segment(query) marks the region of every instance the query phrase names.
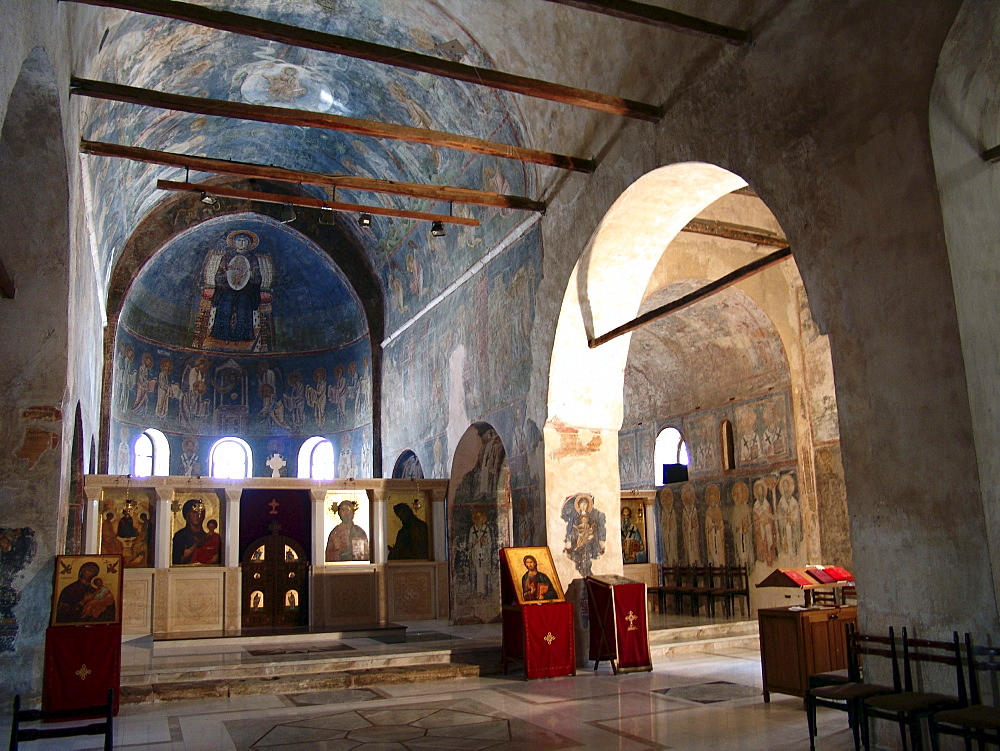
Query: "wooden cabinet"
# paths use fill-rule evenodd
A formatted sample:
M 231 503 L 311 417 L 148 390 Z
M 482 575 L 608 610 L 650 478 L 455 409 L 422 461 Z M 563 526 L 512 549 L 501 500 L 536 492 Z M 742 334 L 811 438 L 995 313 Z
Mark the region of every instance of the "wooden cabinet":
M 857 622 L 857 608 L 852 606 L 831 608 L 816 608 L 804 610 L 793 610 L 789 608 L 768 608 L 759 610 L 758 615 L 764 694 L 765 701 L 769 701 L 771 692 L 804 697 L 810 675 L 846 668 L 846 625 Z

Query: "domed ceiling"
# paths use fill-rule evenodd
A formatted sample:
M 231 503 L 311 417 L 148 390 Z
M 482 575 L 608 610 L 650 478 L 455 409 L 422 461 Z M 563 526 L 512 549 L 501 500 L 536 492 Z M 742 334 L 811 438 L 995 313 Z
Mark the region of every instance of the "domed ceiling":
M 171 240 L 144 268 L 133 284 L 122 311 L 119 324 L 133 334 L 165 346 L 223 352 L 227 351 L 288 353 L 335 349 L 354 343 L 367 334 L 362 307 L 340 270 L 319 250 L 291 228 L 254 215 L 233 215 L 206 222 Z M 239 318 L 238 306 L 221 299 L 220 291 L 229 289 L 243 295 L 260 319 L 260 309 L 267 307 L 267 322 L 258 325 L 256 336 L 250 326 L 245 337 L 241 337 L 238 327 L 217 312 L 228 306 L 230 317 Z M 221 273 L 228 277 L 220 285 L 215 278 Z
M 175 94 L 314 111 L 443 131 L 521 146 L 524 131 L 513 98 L 505 93 L 448 79 L 135 13 L 114 13 L 107 35 L 84 75 L 98 80 Z M 163 151 L 333 174 L 479 189 L 531 196 L 536 168 L 515 161 L 442 148 L 317 129 L 198 115 L 110 101 L 82 99 L 84 139 Z M 391 304 L 386 317 L 390 328 L 452 281 L 525 217 L 508 209 L 444 204 L 390 195 L 341 189 L 335 193 L 338 201 L 476 217 L 481 227 L 450 228 L 446 238 L 430 238 L 428 222 L 376 216 L 370 228 L 360 229 L 351 214 L 336 217 L 366 251 Z M 284 23 L 443 57 L 482 67 L 495 67 L 483 49 L 447 12 L 429 0 L 248 0 L 207 5 Z M 218 181 L 213 175 L 115 158 L 89 156 L 84 160 L 95 245 L 108 280 L 117 256 L 140 221 L 168 195 L 156 189 L 156 180 Z M 307 185 L 295 188 L 312 197 L 331 200 L 328 189 Z M 244 201 L 237 208 L 254 209 Z

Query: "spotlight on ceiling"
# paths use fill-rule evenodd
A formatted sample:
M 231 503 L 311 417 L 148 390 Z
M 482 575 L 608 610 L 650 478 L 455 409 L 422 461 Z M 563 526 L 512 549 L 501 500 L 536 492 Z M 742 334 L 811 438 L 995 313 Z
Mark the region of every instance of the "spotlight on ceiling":
M 296 220 L 296 214 L 291 204 L 285 204 L 281 212 L 280 219 L 281 223 L 286 224 L 290 223 Z
M 442 237 L 446 235 L 446 231 L 443 222 L 439 220 L 432 222 L 430 234 L 435 237 Z
M 358 218 L 358 225 L 363 228 L 370 227 L 372 223 L 372 216 L 367 213 L 361 213 Z
M 200 201 L 205 204 L 211 206 L 216 206 L 218 202 L 215 197 L 205 192 L 201 193 Z

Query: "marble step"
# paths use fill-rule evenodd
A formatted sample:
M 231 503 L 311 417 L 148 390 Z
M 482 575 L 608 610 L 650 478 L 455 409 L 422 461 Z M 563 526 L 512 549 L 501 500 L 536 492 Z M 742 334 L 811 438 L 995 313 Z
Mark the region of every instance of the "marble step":
M 472 677 L 499 673 L 498 650 L 493 650 L 487 664 L 453 663 L 430 664 L 375 668 L 317 673 L 277 675 L 270 676 L 262 675 L 239 678 L 207 678 L 200 680 L 163 682 L 121 686 L 121 702 L 127 704 L 278 694 L 282 695 L 320 692 L 357 690 L 380 684 L 399 684 Z
M 158 655 L 152 666 L 123 666 L 121 680 L 123 687 L 156 684 L 256 678 L 272 680 L 278 678 L 322 674 L 385 670 L 460 663 L 480 664 L 487 659 L 499 661 L 499 647 L 498 643 L 458 641 L 437 647 L 425 646 L 418 650 L 407 649 L 403 644 L 375 652 L 357 650 L 333 645 L 290 645 L 270 649 L 220 653 L 211 655 L 194 653 L 171 656 Z
M 745 620 L 743 621 L 731 621 L 679 626 L 659 629 L 650 631 L 649 640 L 651 646 L 698 641 L 726 639 L 732 637 L 757 637 L 759 630 L 757 620 Z

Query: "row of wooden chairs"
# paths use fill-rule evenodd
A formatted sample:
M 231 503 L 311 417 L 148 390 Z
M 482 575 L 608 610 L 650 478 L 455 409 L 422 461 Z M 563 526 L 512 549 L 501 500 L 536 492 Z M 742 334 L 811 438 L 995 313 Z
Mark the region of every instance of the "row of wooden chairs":
M 716 602 L 721 601 L 725 615 L 730 616 L 734 615 L 736 600 L 742 600 L 742 612 L 749 616 L 749 583 L 747 566 L 662 566 L 659 586 L 649 588 L 650 592 L 657 595 L 660 614 L 665 612 L 667 597 L 671 597 L 675 615 L 683 612 L 685 601 L 689 604 L 692 616 L 699 614 L 703 603 L 707 605 L 708 613 L 713 618 L 716 614 Z
M 844 682 L 813 687 L 806 693 L 806 707 L 811 751 L 815 749 L 816 707 L 825 707 L 846 711 L 856 750 L 861 746 L 870 750 L 871 721 L 879 718 L 898 724 L 903 749 L 908 749 L 908 741 L 916 751 L 922 748 L 922 720 L 927 720 L 932 749 L 939 749 L 939 736 L 945 734 L 963 737 L 967 749 L 975 739 L 982 750 L 986 743 L 1000 745 L 1000 709 L 983 704 L 977 676 L 980 671 L 1000 671 L 1000 647 L 978 647 L 973 645 L 969 633 L 965 635 L 965 661 L 957 631 L 949 642 L 909 638 L 906 628 L 902 629 L 902 674 L 894 630 L 890 627 L 888 637 L 858 633 L 852 623 L 847 626 L 847 675 Z M 913 673 L 919 663 L 940 664 L 954 667 L 956 677 L 956 690 L 953 695 L 916 690 Z M 875 684 L 863 681 L 861 661 L 862 656 L 886 658 L 890 661 L 892 685 Z M 967 683 L 963 666 L 969 675 Z

